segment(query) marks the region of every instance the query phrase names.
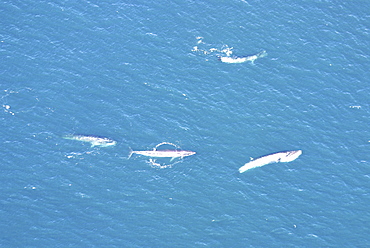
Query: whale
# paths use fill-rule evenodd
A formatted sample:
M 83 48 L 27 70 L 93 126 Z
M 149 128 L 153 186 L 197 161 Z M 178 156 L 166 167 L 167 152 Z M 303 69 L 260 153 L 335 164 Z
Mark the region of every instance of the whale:
M 63 137 L 64 139 L 81 141 L 82 142 L 86 142 L 91 144 L 91 147 L 97 146 L 104 147 L 112 146 L 116 145 L 117 142 L 111 139 L 104 137 L 97 136 L 91 135 L 67 135 Z
M 284 151 L 270 154 L 254 159 L 243 166 L 239 168 L 239 172 L 242 173 L 250 169 L 263 166 L 269 164 L 274 163 L 285 162 L 289 162 L 293 161 L 299 157 L 302 153 L 302 150 L 295 150 L 291 151 Z
M 224 63 L 243 63 L 249 61 L 253 64 L 256 59 L 261 58 L 267 56 L 267 52 L 264 50 L 265 51 L 261 51 L 261 52 L 254 55 L 246 56 L 223 56 L 219 57 L 219 60 Z
M 131 150 L 129 155 L 129 159 L 132 155 L 132 154 L 136 154 L 150 157 L 163 158 L 171 158 L 172 161 L 175 158 L 182 158 L 188 156 L 190 156 L 196 154 L 196 152 L 185 150 L 158 150 L 154 148 L 153 150 L 135 151 Z

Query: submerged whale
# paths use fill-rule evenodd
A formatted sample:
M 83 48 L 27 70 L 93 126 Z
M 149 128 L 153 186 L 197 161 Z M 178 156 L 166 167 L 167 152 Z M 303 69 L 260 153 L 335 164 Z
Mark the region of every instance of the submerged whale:
M 239 168 L 239 172 L 242 173 L 250 169 L 263 166 L 268 164 L 282 162 L 290 162 L 296 159 L 302 154 L 302 150 L 296 150 L 292 151 L 287 151 L 279 152 L 263 156 L 253 160 L 247 163 L 243 166 Z
M 74 140 L 91 143 L 91 147 L 97 146 L 104 147 L 112 146 L 116 145 L 117 142 L 108 138 L 104 137 L 95 136 L 91 135 L 67 135 L 63 137 L 65 139 Z
M 254 55 L 248 56 L 238 57 L 240 56 L 233 56 L 231 57 L 227 56 L 223 57 L 219 57 L 219 59 L 221 62 L 228 63 L 241 63 L 249 61 L 253 64 L 256 59 L 261 58 L 267 56 L 267 52 L 266 51 L 262 51 L 259 53 Z

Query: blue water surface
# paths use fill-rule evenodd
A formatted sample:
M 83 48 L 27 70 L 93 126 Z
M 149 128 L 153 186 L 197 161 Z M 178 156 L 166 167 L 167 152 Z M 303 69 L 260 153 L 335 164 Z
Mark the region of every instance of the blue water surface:
M 319 1 L 302 2 L 290 1 L 132 1 L 89 1 L 3 1 L 0 5 L 0 44 L 1 148 L 0 246 L 5 247 L 367 247 L 370 241 L 369 187 L 370 183 L 369 154 L 369 125 L 370 117 L 369 90 L 370 46 L 369 13 L 370 3 Z M 130 149 L 149 150 L 162 142 L 170 142 L 197 153 L 168 168 L 152 168 L 146 158 L 136 155 L 127 160 Z M 268 165 L 239 174 L 238 169 L 252 158 L 275 152 L 302 149 L 303 155 L 293 162 Z M 92 147 L 87 143 L 61 139 L 66 134 L 100 135 L 118 141 L 115 147 Z M 247 56 L 266 50 L 269 55 L 252 63 L 226 64 L 216 59 L 225 47 L 231 48 L 234 56 Z

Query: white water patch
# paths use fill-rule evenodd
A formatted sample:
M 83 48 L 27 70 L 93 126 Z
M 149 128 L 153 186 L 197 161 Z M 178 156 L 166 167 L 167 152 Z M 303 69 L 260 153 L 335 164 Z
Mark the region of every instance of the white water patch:
M 150 158 L 150 159 L 146 161 L 152 168 L 164 169 L 167 168 L 172 168 L 174 165 L 183 161 L 183 159 L 181 158 L 176 159 L 176 161 L 170 160 L 173 162 L 164 162 L 166 161 L 160 162 L 156 162 L 160 160 L 156 159 L 154 159 Z
M 360 108 L 362 107 L 360 106 L 356 105 L 358 106 L 349 106 L 349 108 L 361 109 Z
M 64 155 L 66 158 L 71 159 L 76 159 L 81 160 L 85 159 L 85 155 L 91 155 L 96 156 L 94 155 L 101 154 L 97 151 L 88 151 L 84 152 L 71 152 Z
M 6 104 L 1 107 L 3 107 L 5 112 L 10 114 L 13 115 L 15 114 L 10 110 L 11 108 L 11 106 L 10 105 L 6 105 Z
M 194 52 L 196 52 L 200 54 L 208 55 L 212 54 L 219 56 L 231 56 L 233 52 L 232 49 L 234 48 L 227 45 L 223 45 L 219 47 L 212 47 L 212 45 L 210 45 L 204 42 L 202 37 L 198 36 L 200 37 L 196 37 L 197 41 L 197 45 L 193 47 L 191 51 Z

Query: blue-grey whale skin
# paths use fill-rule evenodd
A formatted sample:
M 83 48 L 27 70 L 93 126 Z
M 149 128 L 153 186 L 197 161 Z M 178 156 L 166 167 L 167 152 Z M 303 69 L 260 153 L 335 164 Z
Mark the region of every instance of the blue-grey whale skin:
M 91 147 L 97 146 L 104 147 L 112 146 L 116 145 L 117 142 L 111 139 L 104 137 L 97 136 L 91 135 L 67 135 L 63 137 L 65 139 L 74 140 L 91 143 Z
M 239 168 L 239 172 L 242 173 L 250 169 L 263 166 L 268 164 L 282 162 L 290 162 L 296 159 L 302 154 L 302 150 L 295 150 L 293 151 L 284 151 L 266 155 L 253 160 L 247 163 L 243 166 Z

